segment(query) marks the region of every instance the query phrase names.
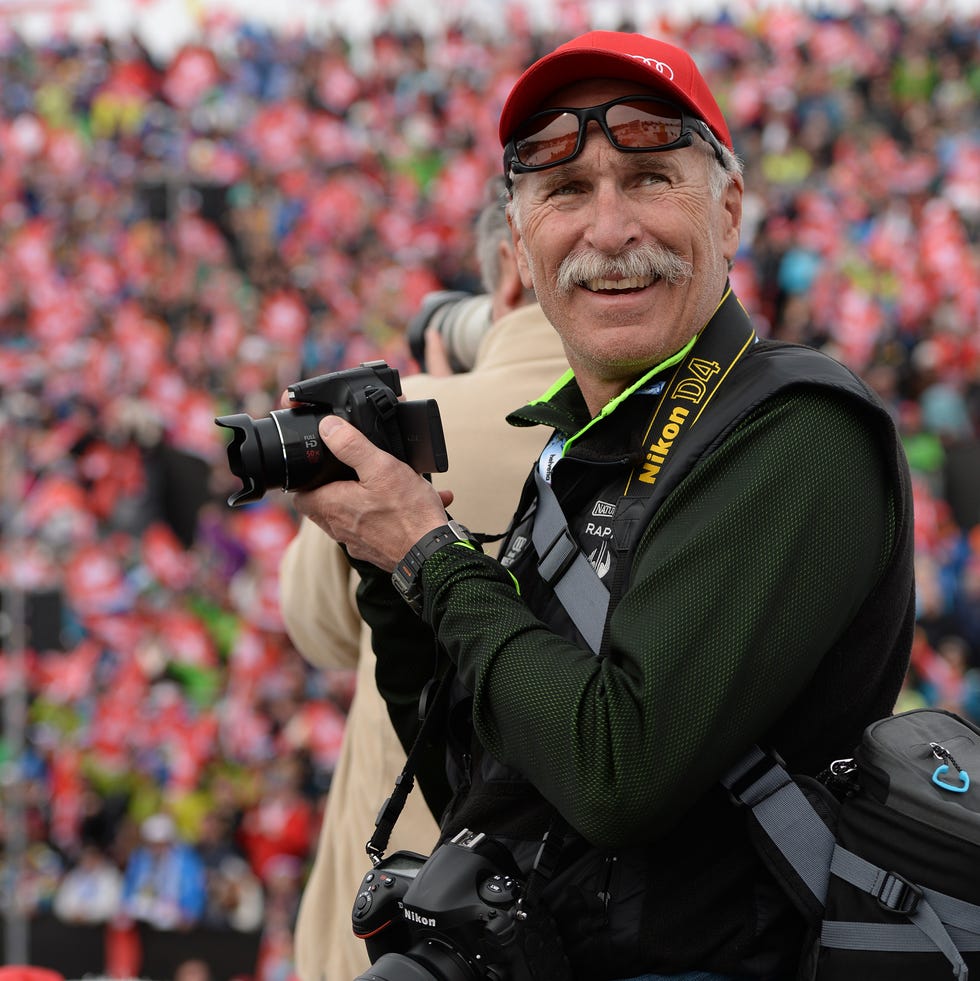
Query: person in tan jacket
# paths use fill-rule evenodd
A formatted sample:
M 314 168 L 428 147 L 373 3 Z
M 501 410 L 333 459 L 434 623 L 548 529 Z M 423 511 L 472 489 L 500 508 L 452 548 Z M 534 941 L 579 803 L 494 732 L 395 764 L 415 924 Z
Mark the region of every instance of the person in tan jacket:
M 327 668 L 357 667 L 356 690 L 347 721 L 341 753 L 331 784 L 315 860 L 304 890 L 295 931 L 295 964 L 300 981 L 350 981 L 370 967 L 364 944 L 352 934 L 351 907 L 362 878 L 371 865 L 364 849 L 379 811 L 406 760 L 375 685 L 370 633 L 360 619 L 353 601 L 356 580 L 339 546 L 305 518 L 281 561 L 280 604 L 288 633 L 299 652 L 313 664 Z M 480 342 L 471 372 L 434 376 L 439 351 L 438 338 L 427 337 L 426 360 L 431 372 L 401 379 L 405 398 L 436 398 L 440 409 L 450 464 L 448 473 L 432 475 L 435 487 L 451 487 L 455 494 L 453 515 L 472 531 L 495 535 L 506 529 L 526 477 L 541 448 L 541 433 L 508 426 L 506 413 L 542 393 L 568 368 L 558 336 L 520 280 L 501 195 L 495 193 L 478 221 L 476 246 L 485 288 L 491 299 L 491 325 Z M 403 848 L 428 855 L 436 841 L 438 827 L 418 789 L 411 793 L 393 831 L 387 854 Z

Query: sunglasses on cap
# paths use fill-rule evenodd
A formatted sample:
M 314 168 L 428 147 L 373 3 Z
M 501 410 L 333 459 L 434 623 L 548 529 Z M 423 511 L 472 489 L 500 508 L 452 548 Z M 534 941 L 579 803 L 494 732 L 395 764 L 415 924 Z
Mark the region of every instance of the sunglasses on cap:
M 554 167 L 572 160 L 580 153 L 584 145 L 589 122 L 594 120 L 613 147 L 623 152 L 658 152 L 691 146 L 695 133 L 711 146 L 720 164 L 727 169 L 720 143 L 705 123 L 674 104 L 652 96 L 625 96 L 597 106 L 582 108 L 552 108 L 535 113 L 517 129 L 505 148 L 504 159 L 504 174 L 533 172 Z

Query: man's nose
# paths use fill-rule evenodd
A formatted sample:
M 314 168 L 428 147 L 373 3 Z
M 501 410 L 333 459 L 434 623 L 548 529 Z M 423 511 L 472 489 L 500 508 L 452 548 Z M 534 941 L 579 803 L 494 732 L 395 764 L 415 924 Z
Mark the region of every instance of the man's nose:
M 626 193 L 615 177 L 604 177 L 596 181 L 593 189 L 590 220 L 585 234 L 588 244 L 604 254 L 616 255 L 628 246 L 637 244 L 642 239 L 642 229 L 639 219 L 638 205 Z

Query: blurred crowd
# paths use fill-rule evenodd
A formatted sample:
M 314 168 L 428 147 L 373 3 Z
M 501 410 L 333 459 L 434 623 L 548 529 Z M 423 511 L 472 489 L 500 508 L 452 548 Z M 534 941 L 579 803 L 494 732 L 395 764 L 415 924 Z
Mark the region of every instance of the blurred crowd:
M 566 4 L 549 35 L 531 30 L 516 4 L 501 7 L 502 33 L 463 23 L 436 36 L 380 26 L 366 44 L 339 37 L 286 36 L 227 22 L 159 64 L 134 39 L 32 43 L 0 32 L 0 583 L 19 628 L 5 633 L 0 690 L 9 708 L 1 751 L 8 802 L 16 786 L 27 818 L 28 850 L 14 895 L 20 909 L 72 918 L 145 919 L 163 929 L 204 922 L 267 934 L 257 981 L 284 981 L 290 974 L 289 929 L 340 741 L 352 680 L 308 669 L 285 636 L 277 608 L 277 566 L 296 523 L 287 497 L 273 488 L 260 503 L 232 510 L 224 500 L 236 488 L 215 416 L 231 412 L 267 415 L 289 382 L 377 358 L 411 372 L 404 327 L 431 290 L 478 288 L 469 241 L 486 179 L 500 170 L 495 118 L 513 79 L 538 54 L 589 26 Z M 824 348 L 867 377 L 899 420 L 915 477 L 919 628 L 902 708 L 931 703 L 980 719 L 980 16 L 904 16 L 882 9 L 835 19 L 773 5 L 745 19 L 623 25 L 674 39 L 692 51 L 723 103 L 746 174 L 745 223 L 732 282 L 763 333 Z M 198 894 L 186 907 L 140 902 L 139 855 L 160 844 L 185 846 Z M 106 890 L 104 904 L 65 897 L 94 868 Z M 26 705 L 23 738 L 12 730 L 19 693 Z

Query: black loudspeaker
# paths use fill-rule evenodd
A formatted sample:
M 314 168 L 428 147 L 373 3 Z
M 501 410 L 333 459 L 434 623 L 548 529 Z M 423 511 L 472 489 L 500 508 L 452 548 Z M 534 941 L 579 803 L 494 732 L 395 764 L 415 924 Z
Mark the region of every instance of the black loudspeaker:
M 58 589 L 30 591 L 23 595 L 23 641 L 25 647 L 40 652 L 65 650 L 64 631 L 64 604 L 62 592 Z M 15 626 L 9 619 L 11 615 L 10 591 L 5 587 L 0 593 L 0 651 L 7 649 Z

